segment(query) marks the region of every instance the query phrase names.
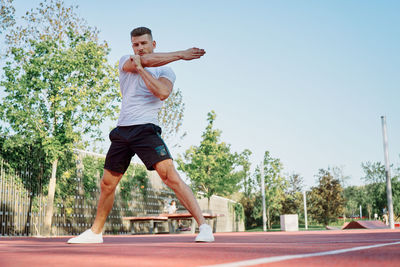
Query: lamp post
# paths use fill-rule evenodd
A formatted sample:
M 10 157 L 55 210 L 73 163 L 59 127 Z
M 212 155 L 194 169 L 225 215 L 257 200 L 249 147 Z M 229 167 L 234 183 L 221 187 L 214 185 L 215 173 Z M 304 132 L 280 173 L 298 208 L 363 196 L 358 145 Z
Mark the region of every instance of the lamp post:
M 303 194 L 304 210 L 305 226 L 306 231 L 308 228 L 307 210 L 306 194 L 306 192 L 304 189 Z
M 388 142 L 386 124 L 386 118 L 385 116 L 381 116 L 382 125 L 383 139 L 384 152 L 385 162 L 386 184 L 388 210 L 389 212 L 389 224 L 391 229 L 394 229 L 394 219 L 392 195 L 391 181 L 390 168 L 389 158 L 388 147 Z
M 261 184 L 262 202 L 263 220 L 263 231 L 265 232 L 267 230 L 266 227 L 266 211 L 265 194 L 265 188 L 264 171 L 264 161 L 263 159 L 261 166 Z

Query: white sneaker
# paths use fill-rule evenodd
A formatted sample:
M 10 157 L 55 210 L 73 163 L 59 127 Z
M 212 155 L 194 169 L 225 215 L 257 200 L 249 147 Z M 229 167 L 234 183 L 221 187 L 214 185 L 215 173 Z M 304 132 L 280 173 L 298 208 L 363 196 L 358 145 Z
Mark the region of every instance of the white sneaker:
M 207 224 L 202 224 L 199 228 L 199 233 L 196 238 L 195 241 L 198 242 L 212 242 L 214 241 L 214 237 L 212 232 L 212 228 Z
M 91 229 L 89 229 L 87 230 L 78 236 L 70 239 L 66 242 L 70 244 L 89 243 L 103 243 L 102 233 L 98 234 L 93 233 Z

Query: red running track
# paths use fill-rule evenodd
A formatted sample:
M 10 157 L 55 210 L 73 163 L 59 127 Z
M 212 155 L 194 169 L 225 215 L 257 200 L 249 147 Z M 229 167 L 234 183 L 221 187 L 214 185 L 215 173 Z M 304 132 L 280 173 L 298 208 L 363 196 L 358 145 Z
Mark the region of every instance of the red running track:
M 194 243 L 195 235 L 188 234 L 182 235 L 147 235 L 125 236 L 104 236 L 104 244 L 87 244 L 71 245 L 66 243 L 69 237 L 40 238 L 28 237 L 0 238 L 0 266 L 71 266 L 75 267 L 84 266 L 167 266 L 222 266 L 226 267 L 243 266 L 388 266 L 400 266 L 400 230 L 341 230 L 333 231 L 234 233 L 215 233 L 216 242 L 212 243 Z

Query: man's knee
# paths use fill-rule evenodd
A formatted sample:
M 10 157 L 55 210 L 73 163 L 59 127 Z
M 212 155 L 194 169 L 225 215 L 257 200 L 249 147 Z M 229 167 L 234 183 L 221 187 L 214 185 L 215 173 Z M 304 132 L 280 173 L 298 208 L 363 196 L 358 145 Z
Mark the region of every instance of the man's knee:
M 173 160 L 164 160 L 154 165 L 154 167 L 159 175 L 163 181 L 163 182 L 169 186 L 173 186 L 174 184 L 178 184 L 181 180 L 173 164 Z
M 100 183 L 101 192 L 106 194 L 110 194 L 114 193 L 115 189 L 123 175 L 119 173 L 111 171 L 105 169 L 104 172 L 103 177 Z

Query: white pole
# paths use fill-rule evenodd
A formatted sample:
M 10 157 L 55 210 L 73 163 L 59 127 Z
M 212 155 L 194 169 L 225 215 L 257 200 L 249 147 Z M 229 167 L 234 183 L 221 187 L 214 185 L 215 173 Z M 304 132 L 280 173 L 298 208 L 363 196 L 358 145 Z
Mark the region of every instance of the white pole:
M 263 220 L 263 231 L 266 231 L 266 211 L 265 194 L 265 187 L 264 170 L 264 158 L 261 165 L 261 186 L 262 198 L 262 202 Z
M 303 195 L 304 209 L 305 226 L 306 231 L 308 228 L 307 210 L 306 194 L 306 191 L 303 191 Z
M 359 206 L 360 212 L 360 221 L 362 218 L 362 206 L 361 205 Z
M 393 209 L 392 192 L 391 183 L 390 166 L 389 159 L 388 146 L 388 142 L 386 124 L 386 118 L 385 116 L 381 116 L 382 123 L 383 139 L 384 152 L 385 162 L 386 182 L 387 200 L 389 215 L 389 224 L 391 229 L 394 229 L 394 216 Z

